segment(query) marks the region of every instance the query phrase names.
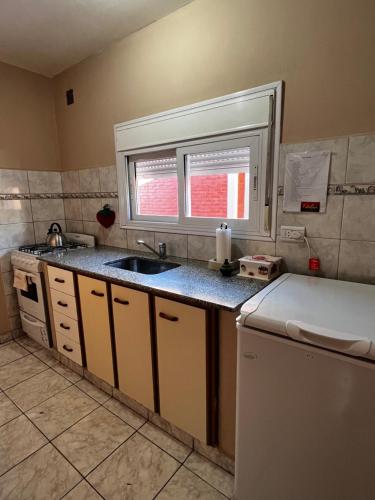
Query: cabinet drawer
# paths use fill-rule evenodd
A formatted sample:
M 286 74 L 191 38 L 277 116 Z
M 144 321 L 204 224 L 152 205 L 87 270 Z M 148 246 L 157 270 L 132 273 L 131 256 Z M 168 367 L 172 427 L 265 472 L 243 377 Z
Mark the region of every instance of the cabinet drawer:
M 66 293 L 73 296 L 75 295 L 75 292 L 73 278 L 73 272 L 51 266 L 48 266 L 48 270 L 49 284 L 52 289 Z
M 81 349 L 80 344 L 73 341 L 69 338 L 57 331 L 56 334 L 57 350 L 64 355 L 76 363 L 82 366 L 82 360 Z
M 206 311 L 202 309 L 156 297 L 155 302 L 157 337 L 160 404 L 160 415 L 178 427 L 204 442 L 207 437 L 207 399 L 206 386 L 207 382 L 206 367 Z
M 69 317 L 73 319 L 78 319 L 77 313 L 76 302 L 75 297 L 55 290 L 51 289 L 51 296 L 52 306 L 53 310 L 64 314 Z
M 54 317 L 54 323 L 56 331 L 61 333 L 75 342 L 80 343 L 79 330 L 78 325 L 78 321 L 69 317 L 64 314 L 54 311 L 53 315 Z

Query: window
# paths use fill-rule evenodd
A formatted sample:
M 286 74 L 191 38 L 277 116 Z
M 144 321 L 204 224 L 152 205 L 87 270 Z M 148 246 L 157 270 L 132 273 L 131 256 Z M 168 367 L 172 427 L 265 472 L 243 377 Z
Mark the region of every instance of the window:
M 228 222 L 234 229 L 259 230 L 259 213 L 257 190 L 257 178 L 259 174 L 259 144 L 261 137 L 259 133 L 247 137 L 200 143 L 196 140 L 193 146 L 182 146 L 172 150 L 150 152 L 127 157 L 130 206 L 130 219 L 134 221 L 152 223 L 160 222 L 174 224 L 180 228 L 203 228 L 208 231 L 224 221 Z
M 121 227 L 180 233 L 214 235 L 216 227 L 225 221 L 231 226 L 233 237 L 264 239 L 275 238 L 276 204 L 271 201 L 277 198 L 277 164 L 281 109 L 281 82 L 272 84 L 142 118 L 115 125 L 115 138 L 118 170 L 120 223 Z

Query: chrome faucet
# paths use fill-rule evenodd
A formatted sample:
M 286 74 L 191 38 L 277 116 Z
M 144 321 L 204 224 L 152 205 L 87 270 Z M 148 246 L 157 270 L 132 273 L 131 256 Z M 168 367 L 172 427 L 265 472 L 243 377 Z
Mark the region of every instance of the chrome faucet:
M 142 240 L 137 240 L 137 244 L 142 245 L 146 247 L 152 252 L 156 255 L 161 259 L 165 259 L 167 257 L 166 250 L 166 243 L 162 242 L 159 242 L 158 246 L 159 250 L 158 252 L 155 250 L 149 245 Z

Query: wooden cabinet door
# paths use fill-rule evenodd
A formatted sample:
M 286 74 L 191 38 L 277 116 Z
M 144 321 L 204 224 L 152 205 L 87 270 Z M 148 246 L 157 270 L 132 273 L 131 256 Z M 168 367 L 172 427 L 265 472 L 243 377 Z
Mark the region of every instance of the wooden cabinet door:
M 114 386 L 114 375 L 111 338 L 106 285 L 103 281 L 79 275 L 78 279 L 82 318 L 87 364 L 88 370 L 101 379 Z
M 115 335 L 118 376 L 120 391 L 137 401 L 146 407 L 154 411 L 154 398 L 151 340 L 148 294 L 120 286 L 112 285 L 112 301 Z
M 207 436 L 207 409 L 206 368 L 206 311 L 202 309 L 160 298 L 156 298 L 155 302 L 157 335 L 158 365 L 160 400 L 160 413 L 162 417 L 205 443 Z

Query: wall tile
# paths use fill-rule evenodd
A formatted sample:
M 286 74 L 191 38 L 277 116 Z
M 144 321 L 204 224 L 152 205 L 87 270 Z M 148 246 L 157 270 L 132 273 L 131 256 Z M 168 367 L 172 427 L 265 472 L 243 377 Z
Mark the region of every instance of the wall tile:
M 117 179 L 117 169 L 115 165 L 112 166 L 99 168 L 100 186 L 100 192 L 118 192 Z
M 232 259 L 237 259 L 244 256 L 249 255 L 263 254 L 266 255 L 275 255 L 276 247 L 276 243 L 271 241 L 263 241 L 232 239 Z
M 284 185 L 285 166 L 286 154 L 289 153 L 297 153 L 307 151 L 332 151 L 329 181 L 331 183 L 343 183 L 345 180 L 348 146 L 348 137 L 342 137 L 330 140 L 315 141 L 307 143 L 289 144 L 282 144 L 280 148 L 279 173 L 279 185 Z
M 120 228 L 119 224 L 115 224 L 107 229 L 103 227 L 97 222 L 87 221 L 83 221 L 83 233 L 93 235 L 96 237 L 96 244 L 102 245 L 113 246 L 123 248 L 127 248 L 127 239 L 126 230 Z
M 61 176 L 62 184 L 62 188 L 64 193 L 79 193 L 80 191 L 80 182 L 79 171 L 77 170 L 71 170 L 73 171 L 62 172 Z
M 371 241 L 375 241 L 375 196 L 368 195 L 364 196 L 346 196 L 344 202 L 343 220 L 341 237 L 344 239 L 358 240 Z
M 327 197 L 327 209 L 325 213 L 295 213 L 283 212 L 283 197 L 279 197 L 278 204 L 277 229 L 277 234 L 280 235 L 280 228 L 282 225 L 293 226 L 306 226 L 306 236 L 328 238 L 340 238 L 344 197 L 332 195 Z
M 187 258 L 187 235 L 182 234 L 162 233 L 155 233 L 155 250 L 158 251 L 158 246 L 159 242 L 165 242 L 167 247 L 167 255 L 180 257 Z
M 65 217 L 66 219 L 75 220 L 82 220 L 82 211 L 81 200 L 79 199 L 64 199 L 64 205 Z
M 29 200 L 0 200 L 0 224 L 20 223 L 25 222 L 32 222 L 32 218 L 31 205 Z
M 64 201 L 61 199 L 32 199 L 31 202 L 33 218 L 34 221 L 48 221 L 54 219 L 65 219 L 64 206 Z
M 26 171 L 5 169 L 0 169 L 0 193 L 6 194 L 29 193 L 29 187 L 27 173 Z
M 104 203 L 102 199 L 92 198 L 88 199 L 82 199 L 82 219 L 86 221 L 96 221 L 96 215 L 98 211 L 102 208 Z
M 28 175 L 29 183 L 30 193 L 62 193 L 61 172 L 44 171 L 28 171 Z
M 83 225 L 83 221 L 81 220 L 66 220 L 66 230 L 67 232 L 78 233 L 83 233 L 84 231 Z
M 46 240 L 48 231 L 50 227 L 53 222 L 57 222 L 61 227 L 62 231 L 65 232 L 66 230 L 66 225 L 65 220 L 58 220 L 54 219 L 56 220 L 42 221 L 36 222 L 34 223 L 35 237 L 36 243 L 44 243 Z
M 79 171 L 80 185 L 80 192 L 100 192 L 99 168 L 93 168 L 91 169 L 85 169 Z
M 346 178 L 346 182 L 371 183 L 375 182 L 375 135 L 368 135 L 364 136 L 351 136 L 349 139 L 349 143 L 348 164 Z
M 216 258 L 216 237 L 211 237 L 192 235 L 188 235 L 188 258 L 193 259 L 207 261 L 211 258 Z
M 312 248 L 312 255 L 320 257 L 321 263 L 321 271 L 320 276 L 328 278 L 337 278 L 338 261 L 339 253 L 340 240 L 324 238 L 309 238 L 309 242 Z M 308 270 L 308 262 L 309 256 L 307 246 L 303 244 L 284 242 L 277 238 L 276 245 L 276 254 L 283 257 L 284 261 L 284 271 L 300 274 L 315 275 Z
M 375 267 L 374 263 L 375 255 L 375 242 L 356 241 L 342 240 L 340 248 L 338 278 L 343 280 L 366 283 L 375 284 Z
M 138 240 L 142 240 L 153 248 L 154 248 L 155 238 L 154 232 L 150 231 L 144 231 L 128 229 L 127 232 L 127 242 L 128 248 L 132 250 L 136 250 L 144 252 L 152 252 L 143 245 L 140 245 L 135 242 Z
M 35 243 L 33 224 L 31 223 L 22 223 L 18 224 L 0 225 L 0 248 L 6 249 L 20 247 L 18 246 L 23 245 Z

